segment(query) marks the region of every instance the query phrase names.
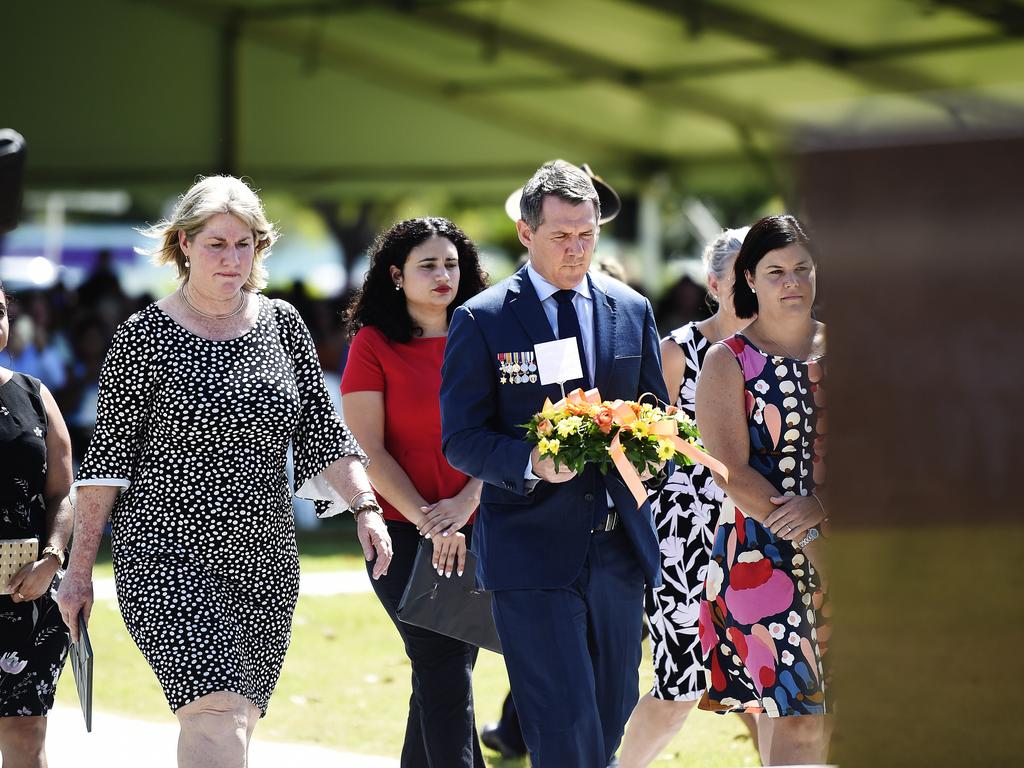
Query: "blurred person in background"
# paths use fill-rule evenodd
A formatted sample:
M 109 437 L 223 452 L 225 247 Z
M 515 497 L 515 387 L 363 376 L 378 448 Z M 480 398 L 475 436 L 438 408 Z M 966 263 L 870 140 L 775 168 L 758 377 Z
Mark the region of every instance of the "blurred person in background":
M 70 440 L 60 412 L 50 390 L 36 378 L 0 366 L 0 540 L 36 538 L 40 557 L 15 573 L 0 600 L 0 751 L 4 768 L 45 768 L 46 715 L 53 706 L 56 686 L 68 652 L 69 634 L 54 598 L 58 586 L 74 519 L 68 497 L 72 476 Z M 0 283 L 0 351 L 6 346 L 9 332 L 7 293 Z
M 299 589 L 299 562 L 285 465 L 289 443 L 294 443 L 296 462 L 295 493 L 316 500 L 323 513 L 349 508 L 357 518 L 357 533 L 367 559 L 376 556 L 375 578 L 387 571 L 391 544 L 364 472 L 365 455 L 333 409 L 307 328 L 291 305 L 259 295 L 267 280 L 265 261 L 277 236 L 255 192 L 235 177 L 216 176 L 200 180 L 179 199 L 170 218 L 145 232 L 160 243 L 152 254 L 158 263 L 175 266 L 178 290 L 132 316 L 118 328 L 100 375 L 96 429 L 78 473 L 74 553 L 57 598 L 65 621 L 77 639 L 79 611 L 87 620 L 93 603 L 92 572 L 104 525 L 110 517 L 115 586 L 126 627 L 156 675 L 179 722 L 178 766 L 233 767 L 246 764 L 249 741 L 259 718 L 265 714 L 290 641 L 292 616 Z
M 660 329 L 666 334 L 671 331 L 693 321 L 705 319 L 709 316 L 707 290 L 688 275 L 683 275 L 665 293 L 658 304 L 656 314 Z
M 367 472 L 382 506 L 395 554 L 387 574 L 373 584 L 376 594 L 399 632 L 412 666 L 412 689 L 401 761 L 402 768 L 484 768 L 476 731 L 471 678 L 478 651 L 477 647 L 398 620 L 397 609 L 413 568 L 421 535 L 433 542 L 433 565 L 439 574 L 462 574 L 482 483 L 452 468 L 442 454 L 440 403 L 441 370 L 450 318 L 456 307 L 486 287 L 476 247 L 456 225 L 444 218 L 418 218 L 397 223 L 379 236 L 370 251 L 370 266 L 363 289 L 356 293 L 347 312 L 349 332 L 354 334 L 342 380 L 343 404 L 349 426 L 370 459 Z
M 654 688 L 640 700 L 630 719 L 620 757 L 621 768 L 640 768 L 653 762 L 680 729 L 694 705 L 708 687 L 698 632 L 698 617 L 711 550 L 723 497 L 708 468 L 701 464 L 679 467 L 660 490 L 650 498 L 661 547 L 662 587 L 646 589 L 645 602 L 654 668 Z M 712 345 L 744 328 L 750 321 L 736 316 L 732 301 L 734 263 L 748 228 L 725 230 L 706 246 L 703 255 L 709 297 L 718 307 L 709 319 L 680 326 L 661 341 L 664 380 L 676 407 L 695 418 L 695 389 L 705 356 Z M 756 744 L 756 722 L 752 715 L 743 716 Z
M 79 286 L 77 290 L 79 302 L 84 305 L 93 307 L 106 300 L 113 300 L 119 303 L 124 297 L 118 275 L 113 265 L 113 254 L 108 248 L 98 251 L 96 262 L 88 276 Z
M 65 386 L 56 393 L 62 411 L 66 416 L 71 437 L 74 455 L 83 456 L 96 423 L 97 388 L 105 351 L 109 346 L 111 337 L 104 322 L 97 316 L 89 312 L 78 314 L 75 324 L 75 333 L 71 335 L 72 357 Z
M 39 380 L 51 391 L 58 391 L 65 386 L 67 379 L 65 360 L 59 348 L 51 340 L 49 327 L 27 314 L 20 314 L 12 324 L 8 347 L 11 368 Z
M 707 449 L 728 467 L 728 479 L 714 478 L 727 495 L 713 545 L 700 612 L 700 638 L 709 669 L 709 686 L 699 706 L 716 712 L 757 712 L 761 759 L 767 766 L 826 762 L 828 747 L 829 678 L 826 652 L 830 631 L 828 599 L 821 528 L 828 517 L 820 494 L 824 480 L 825 391 L 824 386 L 825 327 L 812 316 L 816 287 L 815 263 L 807 236 L 794 216 L 763 217 L 748 231 L 734 265 L 733 306 L 738 319 L 755 318 L 745 329 L 710 347 L 696 389 L 696 416 Z

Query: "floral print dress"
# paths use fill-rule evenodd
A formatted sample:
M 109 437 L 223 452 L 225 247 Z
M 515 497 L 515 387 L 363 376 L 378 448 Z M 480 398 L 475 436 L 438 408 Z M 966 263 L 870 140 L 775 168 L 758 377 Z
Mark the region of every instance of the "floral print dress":
M 48 591 L 32 602 L 14 602 L 9 595 L 0 595 L 0 717 L 45 716 L 52 707 L 57 683 L 67 655 L 70 637 L 54 599 L 60 577 L 58 573 Z M 12 378 L 0 386 L 0 539 L 38 538 L 42 550 L 46 541 L 46 519 L 43 495 L 46 473 L 46 447 L 47 421 L 38 380 L 16 372 Z
M 649 499 L 660 542 L 663 586 L 646 590 L 645 605 L 654 669 L 654 682 L 651 693 L 657 699 L 691 701 L 700 698 L 707 687 L 703 655 L 698 633 L 698 619 L 706 572 L 720 509 L 724 494 L 714 481 L 710 470 L 701 464 L 678 467 L 663 487 L 651 494 Z M 675 405 L 691 417 L 695 417 L 695 391 L 697 379 L 710 345 L 694 322 L 673 331 L 670 336 L 680 347 L 684 355 L 686 368 Z
M 700 612 L 700 638 L 709 674 L 709 685 L 699 708 L 720 712 L 741 711 L 764 713 L 771 717 L 823 714 L 831 710 L 826 699 L 828 676 L 825 658 L 829 633 L 830 606 L 818 575 L 806 556 L 789 541 L 776 536 L 727 500 L 723 507 L 711 555 Z M 722 342 L 734 353 L 745 379 L 745 400 L 750 442 L 750 466 L 766 477 L 782 495 L 808 495 L 824 483 L 825 407 L 822 358 L 804 361 L 764 354 L 740 333 Z

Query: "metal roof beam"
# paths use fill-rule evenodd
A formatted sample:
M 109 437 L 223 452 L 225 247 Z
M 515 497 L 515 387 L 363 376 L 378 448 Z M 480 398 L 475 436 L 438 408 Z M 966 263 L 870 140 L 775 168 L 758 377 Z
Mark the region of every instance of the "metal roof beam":
M 931 0 L 933 5 L 951 7 L 974 17 L 984 19 L 997 25 L 1008 37 L 1019 37 L 1024 36 L 1024 6 L 1005 0 Z
M 931 91 L 949 87 L 944 81 L 894 63 L 864 58 L 859 49 L 826 41 L 758 14 L 716 3 L 694 3 L 683 0 L 630 0 L 635 4 L 673 16 L 697 32 L 705 28 L 712 28 L 768 49 L 782 62 L 797 60 L 810 61 L 844 73 L 873 87 L 882 86 L 888 90 L 911 91 Z
M 596 136 L 585 131 L 526 115 L 520 111 L 489 103 L 486 109 L 475 109 L 451 97 L 450 91 L 444 82 L 426 75 L 423 71 L 396 64 L 373 52 L 348 45 L 343 47 L 321 41 L 316 56 L 316 63 L 419 99 L 441 98 L 455 111 L 472 118 L 503 127 L 521 131 L 539 140 L 570 145 L 581 152 L 616 155 L 640 162 L 647 160 L 646 154 L 625 143 Z M 143 0 L 171 11 L 213 23 L 229 17 L 239 19 L 242 24 L 242 37 L 294 55 L 301 61 L 310 57 L 308 34 L 293 34 L 271 24 L 251 24 L 244 3 L 215 7 L 200 0 Z M 363 5 L 376 5 L 367 0 L 343 0 L 339 2 L 288 4 L 279 7 L 281 11 L 322 5 L 340 11 Z

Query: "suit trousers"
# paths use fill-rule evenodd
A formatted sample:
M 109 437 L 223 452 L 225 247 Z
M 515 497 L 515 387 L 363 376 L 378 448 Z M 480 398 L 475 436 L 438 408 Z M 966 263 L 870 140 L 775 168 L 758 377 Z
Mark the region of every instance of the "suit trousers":
M 393 545 L 393 558 L 387 573 L 378 580 L 371 580 L 374 591 L 398 630 L 412 667 L 412 690 L 400 768 L 485 768 L 477 734 L 473 707 L 472 674 L 478 653 L 476 647 L 429 630 L 401 622 L 397 615 L 397 609 L 412 570 L 420 539 L 419 533 L 413 523 L 386 521 Z M 470 539 L 472 527 L 468 526 L 461 531 Z M 373 562 L 367 565 L 368 572 L 372 572 Z
M 592 533 L 585 564 L 575 581 L 566 587 L 554 589 L 498 590 L 493 593 L 493 609 L 512 689 L 533 768 L 605 768 L 620 743 L 626 723 L 638 699 L 638 669 L 641 657 L 644 576 L 627 535 L 621 526 L 613 531 Z

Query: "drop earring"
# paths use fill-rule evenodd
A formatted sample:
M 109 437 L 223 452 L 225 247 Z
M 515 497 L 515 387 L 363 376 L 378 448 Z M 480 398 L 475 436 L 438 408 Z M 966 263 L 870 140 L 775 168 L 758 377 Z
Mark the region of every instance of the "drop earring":
M 186 260 L 184 263 L 184 265 L 186 269 L 190 268 L 190 261 L 186 259 Z
M 395 283 L 395 289 L 396 291 L 400 291 L 402 287 L 401 283 Z

